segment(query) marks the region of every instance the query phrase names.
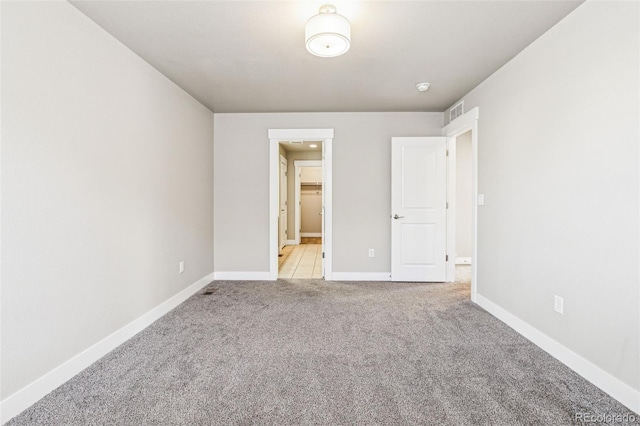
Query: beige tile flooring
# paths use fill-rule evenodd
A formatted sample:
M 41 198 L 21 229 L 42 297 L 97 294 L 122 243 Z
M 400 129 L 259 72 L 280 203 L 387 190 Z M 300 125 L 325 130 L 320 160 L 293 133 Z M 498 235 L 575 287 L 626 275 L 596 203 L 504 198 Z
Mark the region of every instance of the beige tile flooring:
M 281 252 L 282 256 L 278 258 L 279 264 L 279 278 L 310 279 L 322 279 L 322 248 L 321 244 L 301 244 L 299 245 L 285 246 Z

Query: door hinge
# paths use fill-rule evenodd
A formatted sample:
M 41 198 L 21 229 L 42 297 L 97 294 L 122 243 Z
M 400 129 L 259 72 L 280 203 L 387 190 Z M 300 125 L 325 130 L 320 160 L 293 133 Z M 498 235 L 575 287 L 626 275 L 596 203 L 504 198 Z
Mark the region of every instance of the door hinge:
M 447 201 L 446 203 L 446 209 L 450 208 L 449 207 L 449 205 Z
M 289 205 L 288 204 L 288 201 L 285 201 L 285 206 Z
M 325 258 L 325 254 L 323 251 L 322 256 L 323 260 Z
M 448 261 L 448 255 L 446 255 L 445 260 L 447 263 Z
M 448 158 L 449 154 L 449 150 L 446 150 L 446 155 Z

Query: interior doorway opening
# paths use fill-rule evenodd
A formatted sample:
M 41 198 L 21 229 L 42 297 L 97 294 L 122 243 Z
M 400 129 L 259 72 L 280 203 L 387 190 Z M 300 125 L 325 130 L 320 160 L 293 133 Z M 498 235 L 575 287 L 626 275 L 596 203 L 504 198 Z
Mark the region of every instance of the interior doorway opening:
M 313 241 L 321 244 L 322 232 L 323 182 L 323 174 L 322 161 L 318 160 L 294 160 L 294 191 L 295 197 L 294 201 L 295 223 L 294 231 L 295 235 L 295 243 L 298 244 Z
M 455 161 L 456 165 L 455 196 L 456 211 L 455 224 L 456 231 L 455 236 L 455 282 L 471 283 L 471 267 L 473 254 L 472 211 L 472 183 L 471 174 L 472 164 L 471 157 L 472 149 L 471 130 L 470 130 L 456 137 Z
M 269 129 L 270 149 L 270 277 L 274 280 L 280 278 L 311 279 L 331 279 L 332 226 L 331 185 L 331 159 L 333 135 L 333 129 Z
M 478 284 L 477 280 L 478 258 L 478 239 L 477 228 L 478 206 L 483 204 L 483 196 L 478 195 L 478 127 L 479 109 L 476 107 L 455 119 L 443 128 L 442 135 L 447 137 L 448 164 L 447 191 L 448 208 L 447 213 L 447 222 L 454 226 L 447 226 L 447 256 L 453 262 L 448 262 L 447 281 L 456 281 L 456 266 L 469 265 L 465 272 L 469 275 L 471 291 L 469 296 L 475 303 Z
M 278 258 L 278 278 L 309 279 L 323 279 L 322 263 L 323 217 L 324 194 L 323 186 L 322 140 L 316 141 L 280 141 L 279 148 L 281 161 L 280 172 L 284 179 L 280 181 L 280 208 L 279 231 L 285 235 L 284 244 L 280 243 Z
M 467 131 L 456 138 L 456 151 L 455 155 L 456 169 L 456 253 L 455 260 L 456 264 L 471 264 L 472 254 L 472 190 L 471 167 L 471 131 Z

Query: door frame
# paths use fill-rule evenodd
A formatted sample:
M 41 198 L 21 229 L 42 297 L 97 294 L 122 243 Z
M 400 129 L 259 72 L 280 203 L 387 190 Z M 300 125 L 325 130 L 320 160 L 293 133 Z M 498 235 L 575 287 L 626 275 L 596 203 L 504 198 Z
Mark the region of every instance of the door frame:
M 456 169 L 456 138 L 466 132 L 471 130 L 471 156 L 472 228 L 471 288 L 471 301 L 476 302 L 477 288 L 478 238 L 477 229 L 478 206 L 477 202 L 478 188 L 478 130 L 479 108 L 476 107 L 452 121 L 442 129 L 442 136 L 447 137 L 447 148 L 449 152 L 447 159 L 448 178 L 447 183 L 447 197 L 449 205 L 447 212 L 447 254 L 451 260 L 447 265 L 447 281 L 455 282 L 455 231 L 456 209 L 456 187 L 455 183 Z
M 269 174 L 270 178 L 269 203 L 269 271 L 270 280 L 278 280 L 278 219 L 279 175 L 278 171 L 279 165 L 279 143 L 295 140 L 322 140 L 324 156 L 323 160 L 324 174 L 323 190 L 325 199 L 323 216 L 324 224 L 324 234 L 323 238 L 324 252 L 324 280 L 332 280 L 332 145 L 334 134 L 334 128 L 327 128 L 323 129 L 268 129 L 270 167 Z
M 301 190 L 300 167 L 322 167 L 322 160 L 294 160 L 295 179 L 294 190 L 294 206 L 295 228 L 294 238 L 297 244 L 301 244 L 301 203 Z M 324 181 L 323 183 L 323 191 L 324 189 Z

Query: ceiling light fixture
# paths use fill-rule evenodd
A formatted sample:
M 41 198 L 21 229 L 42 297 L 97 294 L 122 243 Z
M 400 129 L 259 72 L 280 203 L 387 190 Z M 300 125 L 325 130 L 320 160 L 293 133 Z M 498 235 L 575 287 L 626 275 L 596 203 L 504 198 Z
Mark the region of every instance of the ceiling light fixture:
M 428 90 L 430 86 L 430 83 L 426 82 L 421 82 L 423 83 L 418 83 L 416 86 L 417 90 L 421 92 L 424 92 Z
M 335 57 L 343 54 L 349 50 L 350 46 L 350 22 L 343 16 L 338 14 L 335 6 L 326 4 L 320 7 L 319 13 L 308 20 L 305 27 L 305 40 L 307 50 L 314 55 L 321 57 Z
M 312 148 L 317 148 L 317 144 L 310 144 L 309 147 Z

